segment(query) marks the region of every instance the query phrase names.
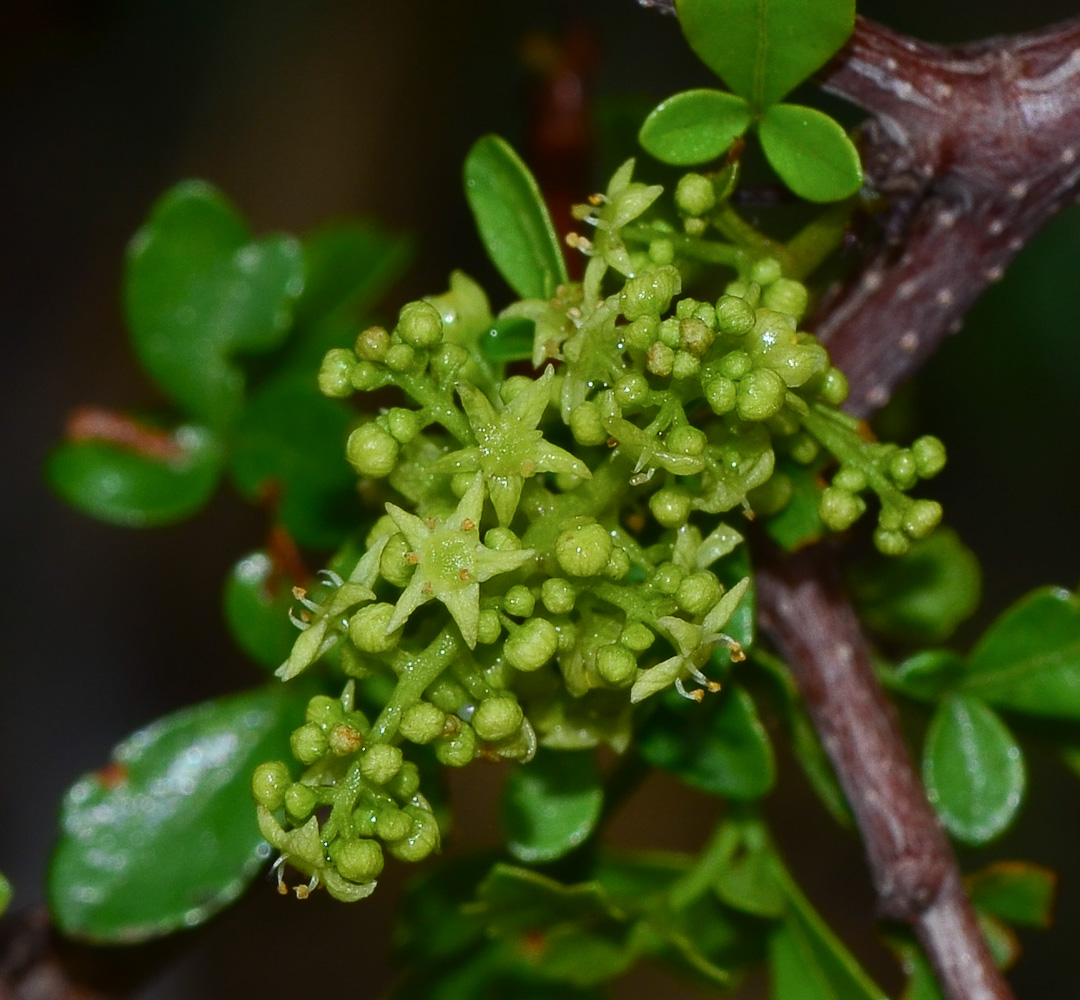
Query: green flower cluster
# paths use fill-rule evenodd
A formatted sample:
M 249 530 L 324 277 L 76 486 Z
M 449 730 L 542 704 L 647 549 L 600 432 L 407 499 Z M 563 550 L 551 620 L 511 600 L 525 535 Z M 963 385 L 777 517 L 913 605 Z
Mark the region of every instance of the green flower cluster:
M 841 530 L 851 526 L 869 488 L 883 496 L 881 547 L 898 551 L 894 535 L 921 537 L 941 515 L 938 506 L 906 497 L 902 491 L 941 466 L 940 446 L 927 437 L 909 451 L 864 442 L 858 426 L 837 412 L 847 384 L 811 333 L 798 330 L 808 293 L 768 254 L 704 239 L 723 179 L 689 175 L 677 187 L 675 222 L 639 217 L 657 211 L 662 188 L 633 182 L 631 160 L 577 215 L 595 234 L 570 241 L 590 257 L 583 282 L 562 284 L 552 299 L 518 301 L 495 320 L 482 289 L 459 272 L 446 294 L 405 305 L 393 329 L 366 328 L 351 349 L 330 350 L 319 373 L 320 388 L 331 397 L 387 390 L 399 399 L 355 428 L 346 449 L 363 493 L 382 508 L 343 578 L 328 573 L 316 599 L 298 591 L 301 634 L 279 675 L 287 681 L 332 649 L 348 683 L 341 699 L 315 698 L 291 745 L 302 774 L 282 762 L 265 763 L 254 776 L 262 832 L 290 864 L 341 899 L 368 894 L 382 866 L 382 846 L 397 858 L 416 861 L 438 846 L 439 830 L 406 754 L 409 744 L 428 745 L 442 765 L 461 766 L 478 757 L 529 760 L 539 746 L 574 749 L 605 743 L 620 751 L 629 744 L 631 706 L 670 687 L 697 701 L 745 654 L 726 629 L 751 583 L 723 563 L 743 542 L 732 522 L 778 510 L 788 499 L 774 474 L 777 452 L 806 465 L 821 461 L 822 446 L 842 463 L 821 501 L 823 521 Z M 532 322 L 534 377 L 509 374 L 487 348 L 507 320 Z M 354 707 L 354 685 L 382 679 L 391 691 L 372 722 Z

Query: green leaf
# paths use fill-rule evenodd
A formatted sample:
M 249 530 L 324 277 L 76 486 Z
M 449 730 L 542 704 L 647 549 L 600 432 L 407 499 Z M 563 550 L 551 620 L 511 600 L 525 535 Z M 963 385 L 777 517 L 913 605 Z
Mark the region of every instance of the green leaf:
M 1029 862 L 1003 861 L 994 863 L 983 869 L 968 876 L 965 880 L 972 903 L 980 910 L 1011 924 L 1045 928 L 1050 927 L 1057 884 L 1057 875 L 1051 870 Z
M 144 368 L 181 407 L 216 429 L 231 424 L 241 407 L 246 377 L 233 359 L 241 352 L 265 352 L 281 345 L 289 331 L 293 305 L 304 287 L 304 261 L 299 243 L 290 237 L 275 236 L 253 241 L 237 211 L 216 191 L 204 182 L 188 181 L 175 187 L 157 202 L 146 225 L 136 234 L 129 247 L 125 288 L 125 305 L 134 348 Z
M 691 49 L 736 93 L 746 98 L 758 112 L 768 108 L 823 66 L 846 41 L 854 28 L 855 0 L 675 0 L 679 21 Z
M 506 141 L 495 135 L 481 137 L 472 147 L 466 159 L 464 169 L 465 192 L 482 240 L 490 258 L 506 281 L 522 299 L 547 299 L 553 296 L 557 287 L 568 280 L 565 263 L 552 221 L 535 180 L 521 159 Z
M 1080 720 L 1080 600 L 1071 592 L 1054 588 L 1042 588 L 1031 593 L 1003 613 L 990 627 L 969 658 L 968 672 L 961 685 L 963 689 L 996 706 L 1033 715 Z
M 822 490 L 820 482 L 820 466 L 807 467 L 793 462 L 784 462 L 781 470 L 793 484 L 793 494 L 787 505 L 776 514 L 765 518 L 763 526 L 770 537 L 789 552 L 794 552 L 819 539 L 826 533 L 818 512 Z
M 593 751 L 548 750 L 541 747 L 533 760 L 512 772 L 504 787 L 502 809 L 509 850 L 514 857 L 526 863 L 540 863 L 555 860 L 582 844 L 594 830 L 601 814 L 603 796 Z
M 789 904 L 785 916 L 770 940 L 769 957 L 773 1000 L 886 1000 L 886 995 L 869 977 L 846 948 L 832 932 L 803 896 L 792 884 L 789 888 Z
M 252 769 L 263 760 L 289 757 L 289 733 L 302 719 L 310 689 L 276 684 L 193 707 L 168 716 L 135 733 L 115 749 L 111 764 L 80 779 L 67 793 L 61 809 L 61 836 L 51 865 L 48 888 L 52 915 L 63 932 L 74 937 L 104 942 L 135 942 L 201 923 L 237 897 L 270 854 L 258 831 L 249 788 Z
M 686 166 L 714 160 L 727 152 L 735 140 L 745 132 L 752 120 L 750 108 L 742 97 L 706 88 L 679 93 L 661 103 L 647 117 L 639 132 L 639 141 L 645 150 L 663 162 L 679 166 Z
M 327 350 L 354 346 L 358 325 L 365 323 L 373 309 L 405 271 L 413 256 L 411 240 L 387 233 L 382 227 L 366 220 L 328 224 L 305 236 L 303 246 L 306 274 L 304 290 L 294 309 L 294 333 L 290 338 L 281 367 L 315 374 Z
M 496 866 L 478 890 L 477 903 L 465 909 L 468 915 L 481 921 L 489 934 L 511 940 L 538 975 L 581 987 L 595 985 L 622 973 L 636 960 L 637 952 L 627 941 L 628 926 L 623 915 L 613 907 L 600 886 L 594 882 L 568 886 L 531 871 L 501 864 Z
M 245 556 L 234 565 L 226 581 L 223 597 L 225 620 L 233 637 L 242 650 L 262 666 L 274 671 L 288 658 L 298 633 L 288 614 L 294 602 L 292 587 L 296 582 L 275 567 L 271 557 L 266 551 L 256 551 Z
M 946 650 L 928 650 L 914 655 L 890 670 L 886 670 L 883 675 L 889 688 L 921 701 L 936 702 L 957 685 L 964 675 L 964 661 L 954 653 Z
M 944 641 L 976 610 L 981 596 L 981 571 L 976 557 L 950 528 L 940 527 L 928 538 L 914 543 L 906 554 L 894 557 L 876 556 L 850 574 L 851 593 L 864 623 L 875 632 L 890 637 L 930 644 Z
M 765 838 L 755 836 L 756 830 L 753 824 L 728 823 L 724 831 L 731 842 L 731 847 L 714 882 L 714 889 L 721 900 L 734 909 L 764 918 L 779 918 L 785 911 L 788 899 L 785 887 L 786 874 Z
M 928 795 L 949 833 L 969 845 L 986 843 L 1004 831 L 1013 819 L 1021 803 L 1025 789 L 1025 768 L 1021 750 L 1000 718 L 978 698 L 954 694 L 940 705 L 931 723 L 924 750 L 923 775 Z
M 532 357 L 535 332 L 535 323 L 531 320 L 520 317 L 507 317 L 496 320 L 486 334 L 481 338 L 480 347 L 484 357 L 489 361 L 496 364 L 506 364 L 518 361 L 528 360 Z
M 11 882 L 0 872 L 0 917 L 5 912 L 9 904 L 13 894 Z
M 301 545 L 316 548 L 334 548 L 355 525 L 361 510 L 355 487 L 357 477 L 345 458 L 345 446 L 353 416 L 347 405 L 320 395 L 310 380 L 293 377 L 269 384 L 255 395 L 243 412 L 236 427 L 231 471 L 239 491 L 253 501 L 272 499 L 278 502 L 277 515 Z
M 121 445 L 95 440 L 70 441 L 56 448 L 48 458 L 46 473 L 49 483 L 63 499 L 84 513 L 110 523 L 128 527 L 154 527 L 176 522 L 194 514 L 207 503 L 217 487 L 221 471 L 222 457 L 218 438 L 205 427 L 189 425 L 177 428 L 169 438 L 175 448 L 174 455 L 151 456 Z
M 661 708 L 648 719 L 639 737 L 639 753 L 651 764 L 671 771 L 688 784 L 708 793 L 739 799 L 758 798 L 770 789 L 775 777 L 775 765 L 770 742 L 749 695 L 743 688 L 735 685 L 731 691 L 706 699 L 706 703 L 691 702 L 671 690 L 662 697 Z
M 763 149 L 770 164 L 786 185 L 800 197 L 816 202 L 829 202 L 846 198 L 856 193 L 862 184 L 863 176 L 858 152 L 839 124 L 826 114 L 811 108 L 788 104 L 778 104 L 767 109 L 759 125 L 759 134 Z

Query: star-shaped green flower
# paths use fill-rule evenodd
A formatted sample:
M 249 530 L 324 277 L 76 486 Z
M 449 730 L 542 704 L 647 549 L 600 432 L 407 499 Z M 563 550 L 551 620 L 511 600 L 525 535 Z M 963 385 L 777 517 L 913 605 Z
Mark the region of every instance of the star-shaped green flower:
M 718 690 L 718 685 L 708 680 L 701 671 L 710 658 L 715 645 L 723 643 L 730 648 L 732 660 L 745 659 L 740 644 L 719 630 L 728 622 L 749 587 L 749 578 L 744 578 L 721 597 L 718 602 L 699 625 L 671 616 L 659 619 L 679 648 L 676 655 L 648 669 L 641 671 L 631 690 L 631 703 L 637 703 L 673 684 L 677 686 L 680 692 L 693 700 L 700 700 L 704 692 L 687 693 L 682 685 L 684 677 L 691 676 L 709 690 Z
M 554 369 L 549 365 L 544 374 L 520 392 L 501 412 L 497 411 L 484 393 L 468 383 L 459 383 L 457 389 L 477 442 L 474 446 L 451 453 L 438 461 L 433 468 L 438 472 L 448 473 L 480 471 L 501 525 L 509 524 L 516 511 L 525 479 L 541 472 L 567 473 L 583 478 L 591 478 L 589 467 L 568 452 L 548 442 L 537 427 L 549 402 Z
M 423 519 L 391 503 L 386 504 L 387 512 L 412 546 L 417 569 L 400 597 L 386 629 L 387 635 L 402 626 L 414 610 L 432 599 L 441 601 L 452 616 L 469 648 L 476 646 L 479 617 L 479 584 L 497 575 L 519 568 L 534 555 L 534 550 L 498 551 L 482 545 L 479 536 L 479 526 L 483 510 L 484 477 L 478 472 L 453 514 L 443 521 Z

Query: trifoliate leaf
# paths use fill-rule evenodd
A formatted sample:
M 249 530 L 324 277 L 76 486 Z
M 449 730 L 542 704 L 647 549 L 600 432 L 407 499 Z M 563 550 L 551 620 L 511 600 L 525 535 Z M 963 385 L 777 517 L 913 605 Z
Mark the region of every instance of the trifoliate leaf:
M 663 162 L 679 166 L 687 166 L 706 162 L 722 156 L 750 125 L 752 118 L 749 107 L 744 99 L 735 95 L 715 90 L 699 89 L 677 94 L 663 102 L 650 113 L 641 128 L 639 140 L 645 150 Z
M 829 116 L 815 109 L 789 104 L 778 104 L 767 109 L 759 125 L 759 134 L 764 152 L 771 166 L 792 191 L 801 197 L 814 202 L 827 202 L 839 200 L 855 194 L 863 183 L 863 176 L 858 152 L 839 124 Z
M 955 694 L 941 703 L 931 723 L 924 750 L 923 776 L 928 796 L 949 832 L 964 843 L 979 844 L 988 842 L 1005 830 L 1012 821 L 1021 803 L 1026 785 L 1026 774 L 1021 750 L 1001 719 L 978 698 Z
M 535 180 L 521 159 L 506 141 L 497 136 L 487 135 L 474 144 L 465 160 L 464 173 L 465 193 L 489 257 L 514 291 L 523 299 L 547 299 L 553 296 L 557 287 L 568 280 L 565 263 L 552 221 Z
M 675 0 L 680 25 L 691 48 L 735 93 L 745 98 L 755 110 L 762 111 L 778 101 L 827 62 L 848 38 L 854 28 L 855 0 Z
M 78 938 L 117 943 L 138 941 L 199 924 L 237 897 L 269 855 L 257 826 L 249 788 L 251 772 L 263 760 L 289 757 L 288 735 L 302 719 L 310 689 L 274 685 L 199 705 L 166 717 L 132 735 L 115 749 L 111 763 L 79 780 L 67 793 L 61 812 L 61 836 L 48 877 L 51 913 L 63 932 Z

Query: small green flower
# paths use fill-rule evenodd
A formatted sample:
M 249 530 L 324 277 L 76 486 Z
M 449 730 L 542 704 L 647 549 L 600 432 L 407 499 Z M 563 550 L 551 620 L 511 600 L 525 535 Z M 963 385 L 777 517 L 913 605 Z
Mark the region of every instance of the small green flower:
M 435 464 L 434 471 L 444 473 L 481 472 L 500 523 L 509 524 L 515 514 L 525 479 L 542 472 L 566 473 L 582 478 L 591 478 L 588 466 L 568 452 L 548 442 L 537 427 L 549 402 L 554 370 L 550 365 L 543 375 L 518 394 L 501 411 L 497 411 L 488 398 L 481 390 L 463 381 L 456 386 L 478 444 L 447 455 Z
M 674 684 L 681 694 L 693 700 L 701 700 L 704 691 L 687 692 L 683 684 L 684 678 L 691 677 L 708 690 L 718 690 L 716 682 L 709 681 L 701 671 L 712 655 L 715 646 L 722 643 L 729 647 L 733 660 L 744 657 L 740 644 L 720 630 L 730 619 L 749 586 L 749 578 L 745 578 L 723 595 L 700 625 L 671 616 L 665 616 L 659 620 L 670 635 L 678 650 L 676 655 L 640 673 L 631 690 L 631 702 L 636 703 Z
M 385 504 L 387 511 L 411 546 L 416 568 L 414 574 L 399 599 L 385 631 L 390 633 L 402 626 L 417 608 L 433 599 L 441 601 L 451 614 L 469 648 L 476 646 L 480 611 L 479 585 L 494 576 L 522 567 L 534 554 L 534 550 L 499 551 L 488 548 L 480 542 L 479 527 L 483 510 L 484 486 L 483 475 L 478 471 L 472 483 L 453 513 L 443 521 L 422 519 L 390 503 Z
M 593 243 L 596 254 L 608 265 L 627 276 L 634 274 L 634 268 L 620 232 L 622 228 L 644 213 L 663 192 L 663 187 L 659 185 L 647 185 L 631 180 L 636 160 L 631 158 L 622 165 L 613 176 L 599 206 L 585 218 L 597 227 Z

